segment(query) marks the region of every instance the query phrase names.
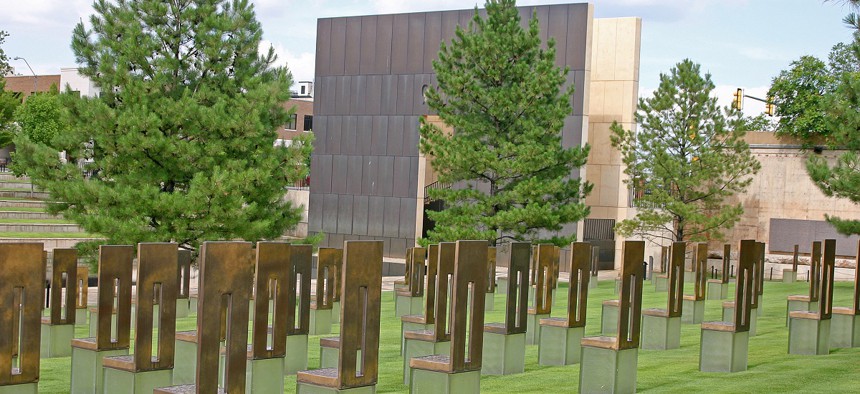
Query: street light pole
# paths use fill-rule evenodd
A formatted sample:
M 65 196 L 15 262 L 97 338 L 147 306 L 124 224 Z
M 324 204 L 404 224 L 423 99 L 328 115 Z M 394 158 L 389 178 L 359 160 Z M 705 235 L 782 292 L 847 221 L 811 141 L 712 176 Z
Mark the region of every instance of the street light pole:
M 37 83 L 38 77 L 29 64 L 29 63 L 25 58 L 21 57 L 16 57 L 12 59 L 15 60 L 23 60 L 33 75 L 34 77 L 34 81 L 33 92 L 30 94 L 35 94 L 37 90 Z

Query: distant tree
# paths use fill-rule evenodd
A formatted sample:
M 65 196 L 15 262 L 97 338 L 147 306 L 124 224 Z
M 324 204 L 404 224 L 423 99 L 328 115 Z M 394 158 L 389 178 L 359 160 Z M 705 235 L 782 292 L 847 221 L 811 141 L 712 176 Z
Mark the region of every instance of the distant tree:
M 6 82 L 4 76 L 12 70 L 8 63 L 8 58 L 3 49 L 2 46 L 8 34 L 7 32 L 0 30 L 0 147 L 4 147 L 12 142 L 15 134 L 16 127 L 12 122 L 14 113 L 16 109 L 22 101 L 11 92 L 5 90 Z
M 31 141 L 45 145 L 52 146 L 52 141 L 64 128 L 60 119 L 61 106 L 59 96 L 56 85 L 52 85 L 50 91 L 45 93 L 31 95 L 22 105 L 18 107 L 14 114 L 14 119 L 20 128 L 19 133 L 27 138 Z
M 432 241 L 449 241 L 459 239 L 486 239 L 492 243 L 511 240 L 548 241 L 561 245 L 569 243 L 576 235 L 545 237 L 547 233 L 561 230 L 564 225 L 582 220 L 590 212 L 583 202 L 592 185 L 570 175 L 586 163 L 588 147 L 562 148 L 560 133 L 565 119 L 571 112 L 572 88 L 564 88 L 568 69 L 555 67 L 555 41 L 549 40 L 543 48 L 537 18 L 531 18 L 527 29 L 523 29 L 514 0 L 491 0 L 486 2 L 486 19 L 477 12 L 466 30 L 458 28 L 450 45 L 443 44 L 437 61 L 433 62 L 439 88 L 428 88 L 426 96 L 427 105 L 453 130 L 453 135 L 422 119 L 421 126 L 421 151 L 432 157 L 432 168 L 439 174 L 439 182 L 456 186 L 429 190 L 430 197 L 444 201 L 445 210 L 428 213 L 436 228 L 428 233 Z
M 745 131 L 756 132 L 756 131 L 765 132 L 772 132 L 777 130 L 777 121 L 772 117 L 765 114 L 760 114 L 753 116 L 743 116 L 742 112 L 738 111 L 734 111 L 738 113 L 737 117 L 734 121 L 735 126 Z
M 779 118 L 779 124 L 777 134 L 796 137 L 808 144 L 819 142 L 831 134 L 823 121 L 825 114 L 825 97 L 833 91 L 836 78 L 824 62 L 812 56 L 804 56 L 791 63 L 789 69 L 781 71 L 779 75 L 774 79 L 768 93 L 776 107 L 776 114 Z
M 273 67 L 274 51 L 258 54 L 262 31 L 249 0 L 176 1 L 147 0 L 110 2 L 95 1 L 95 14 L 89 19 L 90 29 L 80 22 L 73 31 L 72 48 L 81 72 L 101 88 L 98 98 L 61 95 L 63 122 L 69 125 L 68 131 L 56 136 L 51 147 L 23 136 L 19 139 L 16 171 L 26 171 L 35 183 L 59 202 L 49 208 L 80 224 L 86 231 L 103 235 L 111 242 L 176 241 L 186 248 L 194 248 L 203 240 L 236 239 L 253 240 L 275 238 L 300 220 L 300 210 L 284 200 L 285 187 L 296 180 L 289 177 L 289 168 L 296 164 L 296 155 L 288 148 L 275 147 L 276 129 L 285 123 L 289 114 L 281 106 L 290 96 L 291 75 L 286 68 Z M 60 159 L 59 151 L 67 152 L 68 162 Z
M 637 235 L 649 238 L 668 238 L 674 241 L 700 241 L 721 239 L 723 230 L 731 227 L 738 221 L 743 211 L 742 205 L 729 203 L 728 198 L 745 190 L 760 167 L 743 138 L 746 131 L 728 118 L 738 119 L 737 115 L 730 112 L 728 117 L 717 104 L 717 99 L 711 95 L 714 86 L 709 74 L 701 75 L 700 66 L 689 60 L 684 60 L 671 69 L 669 74 L 661 74 L 659 87 L 650 98 L 640 98 L 635 120 L 639 131 L 625 130 L 617 122 L 612 125 L 612 144 L 621 151 L 629 186 L 644 192 L 638 194 L 637 213 L 634 218 L 621 221 L 616 227 L 616 231 L 625 236 Z
M 6 39 L 9 35 L 7 31 L 0 30 L 0 79 L 3 79 L 4 76 L 11 73 L 12 69 L 8 62 L 9 59 L 2 47 Z

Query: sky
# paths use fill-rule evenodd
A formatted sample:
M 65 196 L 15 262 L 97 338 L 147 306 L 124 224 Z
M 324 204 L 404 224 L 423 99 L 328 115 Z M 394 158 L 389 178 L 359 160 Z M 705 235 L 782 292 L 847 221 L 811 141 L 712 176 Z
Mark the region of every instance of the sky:
M 840 20 L 851 10 L 840 1 L 803 0 L 593 0 L 595 17 L 642 17 L 642 30 L 640 60 L 640 96 L 649 96 L 658 85 L 660 73 L 668 73 L 673 66 L 687 57 L 700 64 L 703 70 L 710 73 L 716 86 L 715 94 L 725 106 L 729 103 L 736 88 L 744 88 L 746 94 L 763 97 L 774 77 L 802 55 L 812 55 L 825 60 L 832 45 L 851 40 L 851 32 Z M 288 65 L 296 81 L 313 79 L 316 26 L 316 18 L 474 8 L 477 0 L 252 0 L 264 32 L 264 47 L 271 45 L 279 56 L 279 63 Z M 61 67 L 77 67 L 70 46 L 72 29 L 78 21 L 86 21 L 93 12 L 92 0 L 4 0 L 3 11 L 0 15 L 0 29 L 9 33 L 3 48 L 8 57 L 25 57 L 36 74 L 58 74 Z M 575 2 L 578 0 L 519 0 L 520 6 Z M 763 105 L 745 99 L 744 110 L 748 116 L 763 112 Z M 18 74 L 31 75 L 27 65 L 22 60 L 12 60 L 11 64 Z

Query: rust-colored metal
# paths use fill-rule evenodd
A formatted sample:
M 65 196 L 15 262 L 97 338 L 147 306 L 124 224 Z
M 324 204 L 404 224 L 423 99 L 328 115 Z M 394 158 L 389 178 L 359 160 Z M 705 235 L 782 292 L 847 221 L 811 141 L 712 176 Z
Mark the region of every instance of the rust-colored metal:
M 534 314 L 550 314 L 552 303 L 552 292 L 554 280 L 554 266 L 557 265 L 558 255 L 558 248 L 550 244 L 542 244 L 536 246 L 536 263 L 533 272 L 536 275 L 534 297 L 534 307 L 527 312 Z
M 832 307 L 835 267 L 835 263 L 836 239 L 826 239 L 824 242 L 824 252 L 821 267 L 821 278 L 819 302 L 818 304 L 819 308 L 818 314 L 820 320 L 829 320 L 832 316 Z
M 411 254 L 413 248 L 408 248 L 405 259 L 405 268 L 404 279 L 399 284 L 404 284 L 408 288 L 411 282 L 412 270 L 412 252 Z
M 484 326 L 484 331 L 508 335 L 513 334 L 525 333 L 527 329 L 528 295 L 530 266 L 531 244 L 527 242 L 512 242 L 510 246 L 510 253 L 505 256 L 511 259 L 507 264 L 509 283 L 507 290 L 505 308 L 505 322 L 501 324 L 497 323 L 489 323 Z M 587 272 L 591 267 L 587 267 Z
M 436 297 L 435 290 L 437 285 L 437 281 L 439 261 L 439 244 L 434 244 L 428 246 L 428 253 L 426 279 L 426 284 L 427 288 L 425 300 L 424 317 L 424 324 L 433 324 L 435 321 L 435 311 Z
M 708 248 L 707 243 L 698 243 L 696 246 L 693 264 L 695 272 L 694 295 L 694 299 L 697 301 L 705 300 L 707 288 L 707 266 Z
M 814 302 L 819 300 L 821 271 L 821 241 L 814 241 L 812 247 L 812 251 L 810 264 L 809 281 L 810 284 L 809 289 L 809 301 Z
M 623 262 L 621 276 L 621 284 L 619 313 L 616 345 L 619 350 L 635 348 L 639 347 L 641 317 L 642 287 L 644 275 L 644 265 L 643 267 L 645 241 L 625 241 L 623 248 Z
M 192 254 L 190 250 L 178 250 L 178 281 L 179 287 L 177 295 L 177 299 L 188 299 L 190 296 L 190 274 Z
M 794 246 L 792 258 L 792 271 L 796 273 L 799 260 L 799 245 L 795 244 Z
M 724 244 L 724 248 L 722 266 L 721 277 L 720 282 L 724 284 L 729 283 L 730 279 L 731 263 L 731 244 Z
M 453 283 L 454 271 L 454 266 L 456 255 L 456 243 L 452 242 L 443 242 L 439 244 L 439 256 L 438 261 L 435 293 L 434 330 L 435 341 L 446 341 L 450 339 L 450 328 L 448 322 L 449 316 L 449 312 L 453 307 L 453 301 L 449 297 L 449 283 Z
M 40 335 L 41 315 L 43 304 L 43 288 L 46 275 L 46 266 L 43 259 L 43 243 L 6 243 L 0 245 L 0 386 L 37 382 L 39 378 L 40 358 Z M 13 354 L 18 356 L 18 367 L 13 369 Z M 22 328 L 20 332 L 13 335 L 12 331 L 18 327 Z
M 764 242 L 758 242 L 758 251 L 759 267 L 759 273 L 757 287 L 757 295 L 762 295 L 763 293 L 764 276 L 765 270 L 765 253 L 766 251 Z
M 734 332 L 745 332 L 750 330 L 750 316 L 752 312 L 754 302 L 757 298 L 755 286 L 757 270 L 756 263 L 758 259 L 757 253 L 758 245 L 754 240 L 743 240 L 740 245 L 740 249 L 736 279 L 736 285 L 734 327 Z
M 589 285 L 589 279 L 591 248 L 590 244 L 583 242 L 575 242 L 571 244 L 570 273 L 568 300 L 567 323 L 567 327 L 584 327 L 586 323 L 587 300 Z
M 488 246 L 486 241 L 457 241 L 452 294 L 451 327 L 450 363 L 449 372 L 456 372 L 480 370 L 482 363 L 482 347 L 484 319 L 485 292 L 487 276 L 487 258 Z
M 77 288 L 77 249 L 54 249 L 53 254 L 51 282 L 50 305 L 50 313 L 49 324 L 53 325 L 70 324 L 75 324 L 75 311 L 77 304 L 77 297 L 78 293 Z M 65 305 L 62 301 L 62 293 L 65 288 Z M 63 279 L 63 274 L 67 275 L 64 283 Z
M 858 247 L 857 258 L 855 262 L 855 280 L 854 285 L 853 308 L 853 315 L 860 315 L 860 241 L 858 241 Z
M 674 242 L 671 247 L 670 252 L 670 259 L 668 265 L 668 307 L 667 309 L 668 317 L 678 317 L 682 316 L 684 277 L 685 271 L 684 266 L 686 250 L 686 243 L 682 242 Z
M 487 293 L 495 293 L 496 287 L 496 277 L 497 255 L 497 251 L 496 247 L 488 247 L 487 269 L 488 273 L 487 284 Z
M 421 247 L 410 248 L 409 255 L 410 277 L 408 286 L 410 295 L 412 297 L 423 297 L 424 293 L 425 261 L 426 253 L 426 248 Z
M 332 286 L 333 292 L 332 301 L 337 302 L 341 301 L 341 290 L 342 274 L 343 258 L 341 249 L 341 256 L 334 263 L 334 281 Z
M 309 331 L 309 321 L 311 294 L 311 283 L 312 255 L 313 249 L 312 245 L 293 245 L 290 247 L 289 268 L 288 266 L 289 277 L 286 290 L 287 296 L 285 307 L 287 311 L 286 320 L 286 325 L 287 335 L 307 335 Z M 298 304 L 298 316 L 296 309 Z
M 197 393 L 216 393 L 219 388 L 219 374 L 214 373 L 219 367 L 221 327 L 226 326 L 226 347 L 224 373 L 224 390 L 229 393 L 244 393 L 246 374 L 249 305 L 253 276 L 253 263 L 251 257 L 251 242 L 204 242 L 201 249 L 197 327 L 198 337 L 196 387 Z M 222 308 L 227 308 L 226 321 L 220 320 Z
M 343 259 L 343 253 L 341 249 L 329 248 L 319 248 L 316 275 L 316 286 L 314 298 L 311 304 L 312 308 L 321 310 L 332 309 L 333 295 L 334 295 L 333 286 L 335 282 L 335 266 L 337 261 Z
M 84 265 L 80 265 L 76 267 L 76 309 L 83 309 L 87 308 L 88 300 L 88 290 L 89 286 L 88 282 L 89 274 L 89 268 Z
M 255 300 L 255 308 L 252 332 L 252 345 L 251 358 L 256 359 L 263 359 L 284 357 L 286 353 L 287 321 L 287 314 L 291 311 L 295 312 L 295 308 L 287 308 L 290 290 L 295 294 L 294 286 L 290 286 L 290 263 L 292 248 L 290 244 L 283 242 L 258 242 L 256 250 L 255 291 L 258 296 Z M 271 346 L 269 346 L 269 324 L 272 320 L 271 335 Z M 273 312 L 270 317 L 270 308 Z M 265 297 L 260 295 L 270 295 Z
M 147 371 L 169 369 L 174 367 L 174 340 L 176 320 L 176 301 L 178 290 L 179 269 L 178 260 L 178 245 L 174 243 L 139 243 L 138 248 L 138 272 L 136 306 L 134 365 L 134 371 Z M 158 352 L 153 354 L 153 324 L 155 299 L 159 304 L 158 337 Z
M 661 268 L 661 272 L 666 273 L 668 272 L 668 267 L 670 259 L 670 247 L 666 246 L 661 246 L 661 253 L 660 260 Z
M 131 305 L 132 291 L 132 269 L 134 254 L 134 247 L 130 245 L 103 245 L 99 247 L 98 317 L 95 346 L 98 351 L 128 348 L 130 344 Z M 111 339 L 113 314 L 116 311 L 116 340 Z

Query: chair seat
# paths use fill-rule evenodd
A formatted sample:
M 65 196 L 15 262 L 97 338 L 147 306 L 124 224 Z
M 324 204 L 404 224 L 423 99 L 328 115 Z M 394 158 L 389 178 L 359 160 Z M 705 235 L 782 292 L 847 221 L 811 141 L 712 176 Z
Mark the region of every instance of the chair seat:
M 735 332 L 736 328 L 734 323 L 718 321 L 714 321 L 710 322 L 703 322 L 701 327 L 703 330 L 720 331 L 731 332 Z
M 402 316 L 401 317 L 401 321 L 405 323 L 427 324 L 426 320 L 424 315 L 404 315 Z
M 854 308 L 846 307 L 833 307 L 832 309 L 832 313 L 836 314 L 845 315 L 855 315 L 855 311 Z
M 787 297 L 788 301 L 810 302 L 810 297 L 807 295 L 791 295 Z
M 503 323 L 486 323 L 483 329 L 485 333 L 503 334 L 507 334 L 507 326 Z
M 540 319 L 539 324 L 543 326 L 565 327 L 565 328 L 569 327 L 568 319 L 564 318 L 556 317 L 551 317 L 549 318 L 544 318 Z
M 312 370 L 302 371 L 297 372 L 296 380 L 300 383 L 307 383 L 325 387 L 338 388 L 339 384 L 338 379 L 338 372 L 337 368 L 324 368 Z
M 602 303 L 602 305 L 607 306 L 612 306 L 619 307 L 620 305 L 620 300 L 616 299 L 611 299 L 613 300 L 604 300 Z
M 311 300 L 310 305 L 310 309 L 317 310 L 328 310 L 332 309 L 332 308 L 331 304 L 327 305 L 318 305 L 316 301 L 317 300 Z
M 434 330 L 409 330 L 404 332 L 404 338 L 408 339 L 417 340 L 428 342 L 437 342 L 442 340 L 437 340 L 436 334 Z
M 683 300 L 690 301 L 702 301 L 699 299 L 697 299 L 695 295 L 684 295 L 683 298 Z
M 80 338 L 72 339 L 71 343 L 70 343 L 72 347 L 75 347 L 83 349 L 91 350 L 95 351 L 97 348 L 96 338 L 93 337 L 89 338 Z
M 156 388 L 154 391 L 155 394 L 197 394 L 197 389 L 195 384 L 188 384 L 186 385 L 180 385 L 161 388 Z M 224 388 L 219 388 L 217 394 L 225 394 Z
M 649 308 L 651 309 L 646 309 L 642 310 L 642 314 L 644 315 L 662 317 L 669 317 L 669 312 L 667 309 L 655 308 Z
M 134 360 L 134 355 L 125 355 L 123 356 L 117 356 L 107 357 L 103 358 L 103 367 L 111 368 L 131 372 L 138 372 L 143 370 L 136 368 L 136 364 Z M 152 357 L 151 359 L 152 363 L 158 363 L 158 357 Z M 170 369 L 168 368 L 156 368 L 159 369 Z
M 723 283 L 721 279 L 708 279 L 708 281 L 706 282 L 711 283 L 721 284 Z
M 407 282 L 404 280 L 397 280 L 392 283 L 396 286 L 399 285 L 407 285 Z
M 320 338 L 320 345 L 321 347 L 338 349 L 341 347 L 341 343 L 340 338 L 339 336 L 335 337 L 328 337 Z
M 410 359 L 410 367 L 430 371 L 446 373 L 450 373 L 454 372 L 452 367 L 453 367 L 449 356 L 445 355 L 430 355 L 426 356 L 418 357 Z M 472 369 L 468 369 L 456 372 L 466 372 Z
M 410 289 L 406 288 L 397 288 L 399 289 L 395 289 L 395 293 L 399 296 L 406 297 L 412 297 L 412 293 L 411 293 Z
M 722 303 L 722 307 L 725 308 L 735 308 L 736 304 L 736 302 L 732 300 L 733 301 L 725 301 Z
M 595 336 L 593 337 L 586 337 L 581 339 L 581 346 L 593 347 L 598 348 L 614 350 L 618 350 L 618 342 L 617 337 L 603 336 Z
M 657 277 L 661 279 L 668 279 L 668 275 L 658 275 Z
M 792 311 L 788 314 L 790 318 L 804 319 L 813 320 L 820 320 L 820 316 L 819 313 L 815 312 L 803 311 Z
M 175 339 L 180 341 L 196 343 L 198 342 L 197 330 L 192 330 L 190 331 L 181 331 L 175 333 Z

